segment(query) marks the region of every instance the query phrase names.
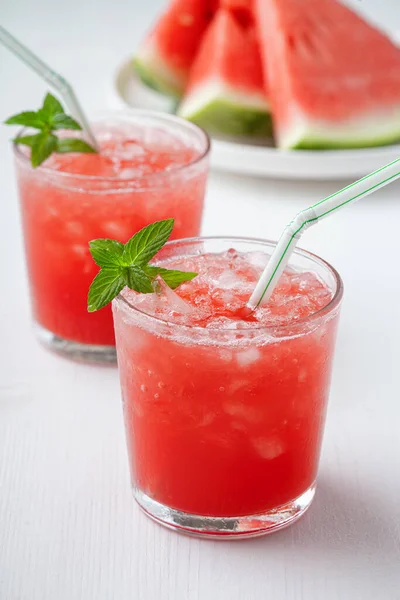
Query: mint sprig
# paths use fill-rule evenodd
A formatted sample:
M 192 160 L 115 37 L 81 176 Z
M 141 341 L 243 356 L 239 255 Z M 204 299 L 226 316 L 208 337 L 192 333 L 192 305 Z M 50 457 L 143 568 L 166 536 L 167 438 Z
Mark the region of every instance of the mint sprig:
M 154 293 L 153 281 L 159 275 L 170 288 L 174 289 L 184 282 L 189 281 L 196 277 L 198 273 L 166 269 L 148 263 L 166 243 L 172 232 L 174 224 L 174 219 L 167 219 L 148 225 L 135 234 L 126 244 L 110 239 L 96 239 L 89 243 L 90 251 L 95 263 L 102 268 L 90 286 L 88 297 L 88 311 L 93 312 L 104 307 L 116 297 L 125 286 L 140 293 Z
M 58 138 L 55 132 L 59 130 L 70 130 L 81 131 L 82 128 L 79 123 L 70 116 L 65 113 L 61 104 L 55 97 L 48 93 L 45 98 L 42 107 L 37 111 L 25 111 L 15 115 L 6 120 L 4 124 L 11 125 L 19 125 L 39 130 L 37 134 L 22 136 L 13 139 L 13 143 L 25 145 L 31 147 L 31 164 L 35 168 L 44 162 L 53 152 L 60 153 L 72 152 L 95 153 L 96 149 L 83 140 L 78 138 Z

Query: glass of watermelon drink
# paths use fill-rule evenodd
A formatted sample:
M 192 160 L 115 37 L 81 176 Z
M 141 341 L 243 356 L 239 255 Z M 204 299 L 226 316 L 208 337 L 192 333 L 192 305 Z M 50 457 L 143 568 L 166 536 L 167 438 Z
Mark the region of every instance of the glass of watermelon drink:
M 286 526 L 298 519 L 310 505 L 314 495 L 329 388 L 336 332 L 343 289 L 339 274 L 323 260 L 305 251 L 297 250 L 267 305 L 246 316 L 243 310 L 275 244 L 258 240 L 218 238 L 202 238 L 169 242 L 157 256 L 157 264 L 169 268 L 197 272 L 198 276 L 172 291 L 160 279 L 156 294 L 139 294 L 126 288 L 113 302 L 113 309 L 131 478 L 135 497 L 144 512 L 163 525 L 184 532 L 206 537 L 242 537 L 262 535 Z
M 54 154 L 39 168 L 33 169 L 23 146 L 15 146 L 15 157 L 34 320 L 38 338 L 48 347 L 71 357 L 97 362 L 115 362 L 115 341 L 110 305 L 95 313 L 87 313 L 87 289 L 98 269 L 91 259 L 87 242 L 96 238 L 113 238 L 125 243 L 138 229 L 156 220 L 175 217 L 175 226 L 173 234 L 176 238 L 199 235 L 208 167 L 209 139 L 201 129 L 176 117 L 143 111 L 133 111 L 128 113 L 110 113 L 102 115 L 92 124 L 101 148 L 101 154 Z

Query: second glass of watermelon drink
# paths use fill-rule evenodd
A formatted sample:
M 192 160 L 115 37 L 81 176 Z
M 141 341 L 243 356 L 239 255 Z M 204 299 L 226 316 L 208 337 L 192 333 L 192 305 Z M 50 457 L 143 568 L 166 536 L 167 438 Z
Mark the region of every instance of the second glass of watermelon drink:
M 336 271 L 321 259 L 305 251 L 297 250 L 267 305 L 259 307 L 251 316 L 241 313 L 275 244 L 256 240 L 205 238 L 168 243 L 157 256 L 157 264 L 169 268 L 197 272 L 198 276 L 172 291 L 160 280 L 157 294 L 138 294 L 126 288 L 113 302 L 117 347 L 131 475 L 135 497 L 142 509 L 155 520 L 171 528 L 206 537 L 243 537 L 261 535 L 288 525 L 300 517 L 309 506 L 314 495 L 329 390 L 336 331 L 342 295 L 342 282 Z
M 143 111 L 103 114 L 93 125 L 101 150 L 101 154 L 54 154 L 39 168 L 33 169 L 22 146 L 15 146 L 15 156 L 34 320 L 39 339 L 52 349 L 70 356 L 98 362 L 115 362 L 115 341 L 110 305 L 95 313 L 87 313 L 87 289 L 98 269 L 91 259 L 88 242 L 96 238 L 113 238 L 125 243 L 136 231 L 156 220 L 175 217 L 174 238 L 199 235 L 208 167 L 209 139 L 201 129 L 176 117 Z

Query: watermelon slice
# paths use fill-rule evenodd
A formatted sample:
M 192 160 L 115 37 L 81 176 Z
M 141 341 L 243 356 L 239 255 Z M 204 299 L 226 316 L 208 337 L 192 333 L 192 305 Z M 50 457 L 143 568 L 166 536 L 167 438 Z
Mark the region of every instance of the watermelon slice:
M 139 49 L 134 59 L 134 65 L 137 72 L 145 84 L 165 94 L 177 97 L 181 96 L 186 85 L 190 68 L 203 35 L 212 17 L 217 0 L 172 0 L 170 6 L 161 16 L 155 26 Z
M 268 61 L 269 92 L 277 142 L 280 148 L 344 148 L 373 146 L 392 143 L 400 138 L 400 51 L 387 37 L 345 6 L 334 0 L 256 0 L 255 16 L 258 23 L 260 44 L 264 65 Z
M 189 83 L 183 100 L 178 109 L 179 115 L 196 123 L 213 133 L 222 133 L 230 135 L 269 135 L 272 129 L 268 103 L 264 89 L 260 54 L 254 29 L 243 27 L 228 10 L 219 9 L 204 37 L 190 73 Z

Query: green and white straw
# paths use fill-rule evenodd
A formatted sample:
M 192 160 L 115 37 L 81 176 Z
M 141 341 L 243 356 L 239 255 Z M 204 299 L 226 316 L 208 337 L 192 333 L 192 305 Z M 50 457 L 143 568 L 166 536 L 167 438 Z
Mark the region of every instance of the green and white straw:
M 400 158 L 399 158 L 317 203 L 299 212 L 291 222 L 285 228 L 266 267 L 261 276 L 247 304 L 248 308 L 253 311 L 262 303 L 266 303 L 270 297 L 281 275 L 284 270 L 295 247 L 305 230 L 316 223 L 321 219 L 348 205 L 361 199 L 400 178 Z

